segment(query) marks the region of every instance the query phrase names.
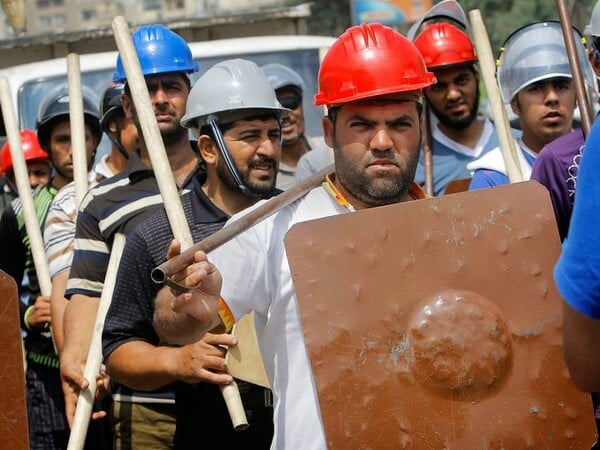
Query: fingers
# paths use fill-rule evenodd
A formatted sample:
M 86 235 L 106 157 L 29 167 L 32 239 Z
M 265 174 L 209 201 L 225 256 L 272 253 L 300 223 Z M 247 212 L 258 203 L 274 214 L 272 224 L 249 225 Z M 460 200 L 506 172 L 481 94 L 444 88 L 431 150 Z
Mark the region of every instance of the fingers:
M 65 364 L 61 366 L 61 377 L 63 381 L 79 388 L 79 390 L 85 389 L 89 386 L 89 382 L 83 377 L 83 373 L 81 369 L 78 365 L 74 364 Z
M 237 338 L 230 334 L 223 333 L 215 334 L 211 333 L 207 333 L 203 339 L 207 344 L 221 346 L 228 346 L 226 347 L 237 345 Z
M 167 254 L 167 259 L 170 259 L 180 254 L 181 250 L 181 246 L 178 240 L 177 239 L 173 239 L 168 249 Z

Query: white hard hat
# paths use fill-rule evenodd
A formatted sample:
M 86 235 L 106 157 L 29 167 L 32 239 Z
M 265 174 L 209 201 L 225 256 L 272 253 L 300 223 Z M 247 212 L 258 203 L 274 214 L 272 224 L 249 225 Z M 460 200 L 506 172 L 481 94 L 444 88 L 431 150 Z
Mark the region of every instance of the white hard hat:
M 584 34 L 587 36 L 600 36 L 600 0 L 596 2 L 592 12 L 589 24 L 585 26 Z
M 206 71 L 195 83 L 190 92 L 187 102 L 186 112 L 181 121 L 181 125 L 196 132 L 206 123 L 210 115 L 216 115 L 222 124 L 243 118 L 251 111 L 258 111 L 271 112 L 278 117 L 289 110 L 282 107 L 276 97 L 275 92 L 263 70 L 252 61 L 241 59 L 231 59 L 216 64 Z
M 422 25 L 426 22 L 435 20 L 440 21 L 449 21 L 454 22 L 459 25 L 469 34 L 471 33 L 469 22 L 460 4 L 455 0 L 443 0 L 436 4 L 428 11 L 416 22 L 410 27 L 406 35 L 409 40 L 413 41 L 419 33 Z
M 568 57 L 560 22 L 556 21 L 544 21 L 530 24 L 518 29 L 510 35 L 502 46 L 499 58 L 497 76 L 504 102 L 509 103 L 517 93 L 527 86 L 535 82 L 547 79 L 559 77 L 572 78 Z M 594 74 L 587 58 L 581 35 L 577 30 L 573 29 L 575 41 L 584 79 L 590 89 L 594 89 Z

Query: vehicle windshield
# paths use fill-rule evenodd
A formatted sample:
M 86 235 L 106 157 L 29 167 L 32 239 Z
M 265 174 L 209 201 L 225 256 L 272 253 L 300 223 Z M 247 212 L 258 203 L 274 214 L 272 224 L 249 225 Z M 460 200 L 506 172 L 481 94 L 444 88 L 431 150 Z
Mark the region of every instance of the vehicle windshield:
M 192 76 L 192 83 L 196 81 L 208 68 L 225 59 L 242 58 L 251 60 L 260 66 L 269 63 L 279 63 L 289 66 L 300 74 L 305 82 L 305 91 L 303 102 L 306 125 L 306 131 L 309 136 L 322 136 L 320 120 L 322 115 L 322 110 L 313 105 L 313 98 L 316 92 L 319 64 L 319 49 L 300 50 L 249 54 L 229 55 L 224 57 L 202 58 L 196 58 L 200 65 L 200 71 Z M 20 127 L 35 129 L 36 116 L 39 103 L 44 94 L 57 85 L 67 81 L 67 75 L 55 76 L 57 77 L 40 78 L 22 85 L 18 93 L 18 104 Z M 100 97 L 112 80 L 113 69 L 91 72 L 83 72 L 81 76 L 82 83 L 90 88 Z M 108 138 L 103 137 L 98 153 L 99 157 L 109 151 L 110 145 Z

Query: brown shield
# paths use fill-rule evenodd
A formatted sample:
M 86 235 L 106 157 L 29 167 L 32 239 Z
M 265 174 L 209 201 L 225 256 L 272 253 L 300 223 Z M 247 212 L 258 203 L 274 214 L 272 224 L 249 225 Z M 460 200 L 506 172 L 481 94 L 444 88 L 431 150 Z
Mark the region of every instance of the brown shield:
M 0 343 L 2 367 L 0 371 L 0 432 L 2 448 L 14 450 L 22 450 L 29 449 L 29 442 L 25 392 L 25 380 L 23 350 L 19 318 L 19 303 L 15 281 L 4 272 L 0 270 Z
M 553 267 L 561 249 L 549 197 L 545 189 L 535 182 L 523 182 L 491 189 L 461 193 L 377 208 L 296 224 L 287 234 L 285 243 L 297 295 L 306 343 L 317 388 L 328 445 L 336 449 L 435 449 L 590 448 L 597 438 L 591 397 L 577 390 L 568 375 L 562 356 L 562 305 L 553 281 Z

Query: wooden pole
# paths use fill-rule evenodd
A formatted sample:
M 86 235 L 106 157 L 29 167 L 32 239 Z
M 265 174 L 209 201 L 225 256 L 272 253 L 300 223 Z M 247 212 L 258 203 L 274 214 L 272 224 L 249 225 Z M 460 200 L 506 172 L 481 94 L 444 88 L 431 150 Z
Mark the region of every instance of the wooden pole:
M 52 286 L 49 273 L 48 264 L 43 243 L 41 228 L 33 200 L 26 162 L 22 150 L 22 143 L 8 81 L 5 77 L 0 77 L 0 102 L 10 148 L 10 152 L 19 196 L 23 209 L 26 230 L 28 235 L 34 264 L 40 288 L 41 295 L 50 296 Z
M 334 164 L 332 164 L 302 181 L 293 185 L 280 194 L 272 198 L 243 216 L 184 251 L 175 257 L 154 268 L 151 274 L 152 279 L 157 283 L 161 284 L 167 282 L 172 275 L 184 269 L 194 262 L 194 254 L 200 250 L 208 253 L 224 244 L 239 234 L 260 222 L 276 212 L 304 195 L 312 189 L 322 184 L 326 175 L 334 171 Z
M 519 160 L 515 141 L 512 135 L 509 120 L 501 96 L 495 73 L 496 66 L 494 57 L 493 57 L 488 34 L 479 10 L 476 9 L 469 12 L 473 37 L 477 52 L 478 57 L 480 64 L 480 68 L 490 102 L 499 141 L 499 147 L 502 154 L 510 183 L 523 181 L 523 176 L 518 162 Z
M 73 165 L 73 174 L 75 183 L 76 201 L 76 205 L 80 204 L 89 187 L 88 180 L 88 168 L 87 153 L 85 137 L 85 128 L 80 67 L 79 58 L 78 54 L 70 53 L 67 57 L 70 124 L 71 142 Z
M 193 246 L 193 241 L 176 185 L 165 150 L 163 141 L 152 108 L 148 91 L 126 21 L 123 16 L 115 16 L 112 25 L 116 42 L 127 76 L 127 80 L 138 116 L 144 140 L 147 145 L 152 165 L 162 197 L 167 216 L 175 238 L 181 243 L 182 251 Z M 241 430 L 248 428 L 248 423 L 237 385 L 235 381 L 228 385 L 220 387 L 233 423 L 234 429 Z
M 424 162 L 425 186 L 425 191 L 430 196 L 434 196 L 434 178 L 433 155 L 432 137 L 431 126 L 430 109 L 425 101 L 423 108 L 424 119 L 423 140 Z
M 577 51 L 577 45 L 574 38 L 571 17 L 565 0 L 557 0 L 557 4 L 563 36 L 565 41 L 566 48 L 572 76 L 576 92 L 583 132 L 586 137 L 588 135 L 593 121 L 593 115 L 590 104 L 582 73 L 581 64 L 587 62 L 579 60 L 579 55 Z
M 103 361 L 102 350 L 102 334 L 105 318 L 111 302 L 117 276 L 119 264 L 126 241 L 124 234 L 119 233 L 115 235 L 97 313 L 92 337 L 83 376 L 89 383 L 88 389 L 81 390 L 78 399 L 73 424 L 69 438 L 67 450 L 79 450 L 83 449 L 94 402 L 97 385 L 96 376 L 99 372 Z

